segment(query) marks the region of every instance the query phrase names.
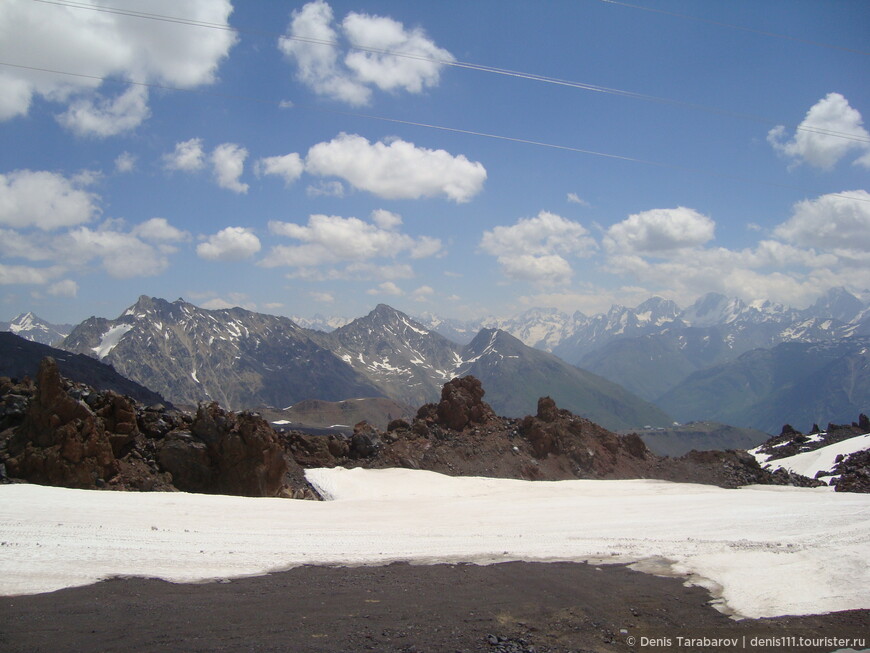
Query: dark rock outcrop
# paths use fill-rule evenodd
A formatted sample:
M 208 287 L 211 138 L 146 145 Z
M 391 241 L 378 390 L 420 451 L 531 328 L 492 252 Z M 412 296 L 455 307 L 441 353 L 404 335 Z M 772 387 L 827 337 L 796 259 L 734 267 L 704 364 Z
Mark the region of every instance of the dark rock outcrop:
M 22 383 L 0 377 L 0 418 L 3 428 L 0 434 L 0 463 L 5 469 L 4 478 L 45 484 L 89 489 L 102 488 L 146 491 L 155 490 L 176 490 L 256 496 L 291 496 L 310 499 L 314 495 L 300 466 L 287 454 L 277 433 L 257 414 L 225 412 L 215 403 L 201 404 L 195 418 L 157 403 L 146 407 L 112 391 L 101 392 L 62 378 L 53 359 L 47 358 L 41 363 L 35 384 L 26 378 Z
M 85 402 L 73 398 L 66 391 L 54 358 L 45 358 L 40 365 L 36 381 L 36 390 L 27 408 L 23 423 L 8 445 L 10 456 L 6 462 L 10 476 L 23 478 L 42 484 L 79 488 L 95 487 L 118 473 L 118 466 L 104 422 Z
M 159 447 L 159 462 L 164 469 L 172 474 L 173 484 L 182 491 L 252 496 L 276 496 L 283 490 L 290 464 L 275 432 L 259 415 L 248 412 L 236 413 L 224 411 L 216 402 L 200 404 L 189 431 L 172 431 L 162 441 Z
M 850 454 L 836 465 L 834 471 L 841 476 L 835 483 L 835 491 L 840 492 L 851 492 L 870 493 L 870 449 Z

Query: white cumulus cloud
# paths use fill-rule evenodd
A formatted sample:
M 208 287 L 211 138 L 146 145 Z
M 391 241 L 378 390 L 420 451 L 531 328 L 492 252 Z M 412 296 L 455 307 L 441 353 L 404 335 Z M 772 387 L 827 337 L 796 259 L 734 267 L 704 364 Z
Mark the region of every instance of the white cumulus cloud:
M 190 234 L 171 225 L 165 218 L 159 217 L 155 217 L 137 225 L 132 230 L 132 234 L 145 240 L 153 242 L 178 242 L 190 239 Z
M 17 170 L 4 175 L 0 173 L 0 224 L 16 228 L 27 228 L 34 227 L 45 231 L 82 224 L 91 220 L 99 213 L 99 196 L 83 188 L 89 180 L 87 176 L 69 179 L 60 174 L 46 171 Z
M 547 211 L 541 211 L 536 217 L 519 219 L 514 225 L 497 227 L 484 232 L 480 244 L 481 250 L 496 257 L 505 274 L 511 278 L 539 283 L 565 283 L 571 278 L 572 268 L 566 257 L 584 257 L 590 255 L 596 246 L 587 229 L 580 224 Z
M 311 215 L 307 225 L 273 221 L 269 223 L 269 229 L 273 233 L 301 241 L 300 245 L 274 247 L 262 263 L 269 267 L 283 265 L 302 267 L 351 261 L 362 261 L 375 258 L 392 258 L 403 252 L 415 253 L 421 246 L 426 254 L 431 255 L 441 248 L 440 240 L 425 237 L 417 239 L 394 230 L 393 225 L 386 229 L 353 217 L 344 218 L 340 216 Z
M 823 169 L 830 169 L 849 153 L 855 151 L 863 153 L 854 163 L 870 168 L 870 133 L 864 128 L 861 114 L 849 104 L 845 97 L 838 93 L 830 93 L 810 108 L 805 117 L 792 137 L 788 139 L 786 127 L 779 125 L 768 132 L 768 142 L 779 152 L 792 160 L 796 164 L 805 163 Z
M 714 224 L 708 219 L 688 218 L 672 222 L 668 220 L 625 220 L 610 228 L 604 238 L 607 257 L 603 270 L 619 277 L 631 277 L 644 286 L 644 292 L 662 294 L 681 302 L 688 302 L 707 292 L 714 291 L 748 300 L 769 299 L 791 305 L 806 305 L 829 287 L 842 286 L 857 288 L 867 287 L 870 261 L 870 193 L 861 190 L 826 195 L 797 203 L 793 208 L 791 216 L 773 229 L 769 237 L 741 250 L 707 246 L 708 239 L 712 237 Z M 646 229 L 652 223 L 659 230 L 652 234 Z
M 693 209 L 682 207 L 671 209 L 654 209 L 631 215 L 625 220 L 610 227 L 604 240 L 605 246 L 609 249 L 663 256 L 669 255 L 681 250 L 702 245 L 714 238 L 715 224 L 713 220 Z
M 228 227 L 208 237 L 206 241 L 199 244 L 196 249 L 197 255 L 204 259 L 218 261 L 239 261 L 249 258 L 261 250 L 260 240 L 250 229 L 242 227 Z
M 813 200 L 804 200 L 795 204 L 792 217 L 775 228 L 774 234 L 778 237 L 801 246 L 821 248 L 828 250 L 853 250 L 870 251 L 870 193 L 863 190 L 858 190 L 835 194 L 827 194 Z
M 231 143 L 224 143 L 215 148 L 211 156 L 215 178 L 219 186 L 237 193 L 247 193 L 249 185 L 241 182 L 240 178 L 244 171 L 244 164 L 249 152 L 241 146 Z
M 295 244 L 274 246 L 259 264 L 266 267 L 286 266 L 294 269 L 287 277 L 310 280 L 376 279 L 388 281 L 413 277 L 414 273 L 410 265 L 394 261 L 403 256 L 413 259 L 427 258 L 442 253 L 442 242 L 438 239 L 427 236 L 413 237 L 398 231 L 402 217 L 383 210 L 375 210 L 372 215 L 372 223 L 353 217 L 311 215 L 306 224 L 271 221 L 268 229 L 274 234 L 296 240 Z M 393 261 L 385 264 L 384 259 Z
M 95 93 L 95 97 L 81 98 L 71 103 L 67 111 L 57 117 L 60 123 L 75 133 L 82 136 L 109 137 L 134 129 L 151 115 L 147 104 L 148 96 L 148 87 L 132 85 L 128 90 L 114 98 L 105 98 Z
M 306 172 L 314 175 L 339 177 L 359 189 L 367 191 L 386 199 L 416 199 L 422 197 L 444 196 L 456 202 L 467 202 L 481 191 L 487 174 L 482 163 L 469 161 L 464 155 L 454 156 L 444 150 L 434 150 L 417 147 L 412 143 L 397 139 L 388 143 L 382 142 L 371 143 L 360 135 L 341 133 L 331 141 L 319 143 L 309 149 L 305 164 Z
M 203 150 L 203 142 L 201 138 L 191 138 L 189 140 L 177 143 L 173 152 L 163 155 L 164 167 L 169 170 L 177 170 L 187 172 L 193 172 L 201 170 L 205 167 L 205 154 Z
M 103 5 L 92 0 L 69 5 L 33 2 L 29 0 L 5 0 L 0 6 L 0 60 L 15 61 L 23 51 L 28 53 L 27 63 L 34 67 L 61 71 L 84 72 L 96 78 L 108 78 L 189 88 L 215 82 L 218 67 L 238 38 L 228 29 L 196 29 L 170 21 L 151 21 L 94 9 Z M 35 96 L 69 105 L 60 122 L 82 133 L 106 136 L 135 127 L 148 115 L 146 91 L 132 89 L 109 101 L 95 92 L 103 84 L 99 79 L 50 74 L 22 69 L 6 69 L 0 76 L 0 120 L 27 114 Z M 226 26 L 232 7 L 231 0 L 191 0 L 182 4 L 171 0 L 149 0 L 148 12 Z
M 79 227 L 59 237 L 55 245 L 59 255 L 63 255 L 70 265 L 79 265 L 98 258 L 106 272 L 113 278 L 122 279 L 158 275 L 169 267 L 167 253 L 141 239 L 132 233 L 123 232 L 106 225 L 95 230 L 85 227 Z
M 404 90 L 411 93 L 421 93 L 425 88 L 438 86 L 443 65 L 454 61 L 453 54 L 438 46 L 418 27 L 407 31 L 402 23 L 388 17 L 374 16 L 352 12 L 343 19 L 342 28 L 349 41 L 359 49 L 350 51 L 345 58 L 345 63 L 359 81 L 365 84 L 372 84 L 385 91 Z M 406 56 L 394 56 L 394 51 Z
M 273 175 L 282 177 L 288 186 L 297 180 L 301 175 L 304 170 L 304 163 L 298 153 L 291 153 L 286 155 L 261 158 L 257 163 L 256 168 L 257 175 Z
M 332 8 L 324 0 L 315 0 L 294 11 L 285 36 L 279 39 L 278 47 L 288 60 L 297 65 L 297 78 L 318 94 L 357 106 L 370 103 L 373 86 L 384 91 L 418 93 L 439 83 L 441 70 L 445 62 L 451 62 L 455 59 L 448 51 L 437 46 L 420 28 L 406 29 L 403 24 L 388 17 L 374 16 L 352 12 L 347 15 L 339 26 L 335 26 Z

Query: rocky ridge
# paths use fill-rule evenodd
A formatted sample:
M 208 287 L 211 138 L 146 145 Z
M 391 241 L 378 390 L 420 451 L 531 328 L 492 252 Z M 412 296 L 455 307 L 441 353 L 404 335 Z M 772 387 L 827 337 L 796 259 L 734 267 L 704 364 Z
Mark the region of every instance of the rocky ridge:
M 318 436 L 292 431 L 280 434 L 255 412 L 226 412 L 215 402 L 202 402 L 194 415 L 156 405 L 145 406 L 111 391 L 100 392 L 62 378 L 53 359 L 43 360 L 36 381 L 0 378 L 0 410 L 0 478 L 71 487 L 129 490 L 171 490 L 256 496 L 318 498 L 304 478 L 304 468 L 341 466 L 374 468 L 399 467 L 430 470 L 451 475 L 468 475 L 535 480 L 647 478 L 735 487 L 748 484 L 813 485 L 813 480 L 786 474 L 772 474 L 762 469 L 752 456 L 742 451 L 692 452 L 676 459 L 653 455 L 636 434 L 620 436 L 558 407 L 552 397 L 539 398 L 536 414 L 518 418 L 499 417 L 485 401 L 481 381 L 470 375 L 444 384 L 439 401 L 421 406 L 413 420 L 394 419 L 384 432 L 360 421 L 349 438 L 339 435 Z

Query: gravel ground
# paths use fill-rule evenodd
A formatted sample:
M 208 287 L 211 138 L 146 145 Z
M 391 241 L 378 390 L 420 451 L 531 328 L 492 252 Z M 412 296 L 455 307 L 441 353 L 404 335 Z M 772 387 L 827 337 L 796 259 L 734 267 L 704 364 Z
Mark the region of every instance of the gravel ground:
M 400 563 L 379 567 L 301 567 L 264 576 L 201 584 L 174 584 L 152 579 L 124 578 L 37 595 L 0 598 L 0 650 L 5 652 L 128 651 L 291 651 L 295 653 L 351 651 L 424 652 L 484 651 L 493 653 L 537 651 L 830 651 L 847 646 L 826 638 L 865 638 L 865 647 L 870 644 L 870 610 L 857 610 L 823 615 L 735 621 L 711 607 L 709 593 L 700 587 L 684 587 L 681 579 L 659 577 L 612 565 L 514 562 L 483 566 L 465 564 L 416 566 Z M 736 637 L 734 645 L 723 640 Z

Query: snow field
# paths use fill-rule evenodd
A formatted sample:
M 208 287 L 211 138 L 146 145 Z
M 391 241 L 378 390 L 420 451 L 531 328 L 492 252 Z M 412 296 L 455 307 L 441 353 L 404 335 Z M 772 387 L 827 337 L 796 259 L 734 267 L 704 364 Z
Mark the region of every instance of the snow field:
M 829 489 L 753 486 L 736 490 L 650 480 L 533 482 L 465 477 L 455 478 L 418 470 L 348 470 L 341 468 L 308 470 L 307 477 L 330 501 L 318 502 L 171 493 L 134 493 L 85 491 L 27 485 L 0 486 L 0 595 L 45 592 L 120 575 L 153 576 L 180 583 L 258 574 L 305 564 L 380 564 L 398 560 L 420 563 L 453 562 L 488 563 L 511 560 L 636 562 L 638 569 L 664 571 L 713 589 L 729 611 L 753 618 L 870 607 L 870 495 L 835 493 Z

